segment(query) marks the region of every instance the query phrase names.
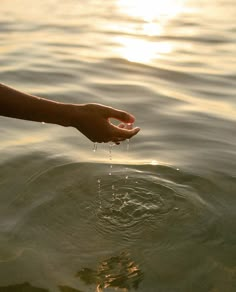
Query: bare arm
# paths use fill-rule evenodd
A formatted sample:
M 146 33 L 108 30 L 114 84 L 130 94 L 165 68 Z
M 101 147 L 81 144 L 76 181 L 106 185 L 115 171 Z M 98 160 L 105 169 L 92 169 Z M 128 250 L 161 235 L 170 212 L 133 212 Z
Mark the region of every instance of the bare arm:
M 12 88 L 2 84 L 0 84 L 0 115 L 14 118 L 27 120 L 39 122 L 56 123 L 60 124 L 61 115 L 60 110 L 61 112 L 61 104 L 53 101 L 34 96 L 18 91 Z
M 129 129 L 124 129 L 122 125 L 118 127 L 110 123 L 109 119 L 114 118 L 124 123 L 133 123 L 135 119 L 132 115 L 124 111 L 121 111 L 113 108 L 98 104 L 79 104 L 61 103 L 46 99 L 24 93 L 2 84 L 0 84 L 0 115 L 8 117 L 26 120 L 56 124 L 63 126 L 71 126 L 76 128 L 93 142 L 108 142 L 110 141 L 117 142 L 130 138 L 138 133 L 140 129 L 139 128 Z

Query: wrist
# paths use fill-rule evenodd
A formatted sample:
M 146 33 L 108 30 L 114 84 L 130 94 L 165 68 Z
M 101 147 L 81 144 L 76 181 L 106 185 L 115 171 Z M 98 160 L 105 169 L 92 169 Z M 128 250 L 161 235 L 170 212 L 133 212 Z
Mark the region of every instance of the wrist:
M 75 127 L 75 124 L 77 124 L 81 114 L 81 109 L 83 105 L 66 103 L 58 103 L 57 106 L 57 115 L 58 119 L 57 124 L 58 124 L 65 127 Z

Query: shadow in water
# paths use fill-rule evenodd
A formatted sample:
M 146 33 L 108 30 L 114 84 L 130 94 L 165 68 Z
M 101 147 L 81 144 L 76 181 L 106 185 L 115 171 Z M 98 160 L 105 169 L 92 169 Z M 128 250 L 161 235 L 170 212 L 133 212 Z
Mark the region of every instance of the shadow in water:
M 13 285 L 6 286 L 0 287 L 0 292 L 50 292 L 49 290 L 41 288 L 35 287 L 26 282 L 25 283 Z M 77 289 L 66 286 L 60 286 L 58 287 L 61 292 L 83 292 Z
M 58 287 L 60 291 L 61 292 L 81 292 L 83 291 L 73 288 L 72 288 L 68 286 L 60 286 Z
M 29 283 L 25 282 L 25 283 L 13 285 L 2 287 L 0 287 L 0 292 L 49 292 L 49 290 L 41 288 L 38 288 L 30 285 Z
M 77 275 L 82 281 L 88 285 L 95 284 L 97 288 L 96 292 L 102 292 L 104 288 L 114 287 L 112 288 L 119 289 L 122 291 L 128 291 L 131 289 L 138 289 L 138 287 L 143 278 L 143 274 L 140 269 L 138 265 L 129 257 L 129 254 L 122 252 L 120 255 L 112 257 L 108 259 L 101 262 L 95 270 L 89 268 L 85 268 L 78 272 Z

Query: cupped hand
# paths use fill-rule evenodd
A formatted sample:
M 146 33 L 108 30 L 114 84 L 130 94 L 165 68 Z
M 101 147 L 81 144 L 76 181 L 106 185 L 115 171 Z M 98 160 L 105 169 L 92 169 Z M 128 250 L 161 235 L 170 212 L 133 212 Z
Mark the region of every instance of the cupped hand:
M 115 109 L 111 107 L 105 106 L 100 104 L 90 103 L 91 104 L 78 105 L 74 105 L 72 113 L 71 121 L 71 126 L 76 128 L 89 139 L 94 142 L 113 142 L 117 144 L 121 141 L 132 138 L 135 135 L 141 130 L 137 127 L 130 129 L 125 128 L 124 123 L 133 124 L 135 120 L 134 116 L 127 112 Z M 121 124 L 117 126 L 111 123 L 110 118 L 118 120 L 122 122 Z

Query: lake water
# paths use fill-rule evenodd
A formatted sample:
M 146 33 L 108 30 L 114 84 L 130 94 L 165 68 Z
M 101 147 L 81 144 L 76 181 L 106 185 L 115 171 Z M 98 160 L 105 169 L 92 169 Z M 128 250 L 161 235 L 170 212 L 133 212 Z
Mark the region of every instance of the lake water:
M 97 102 L 132 112 L 136 117 L 136 125 L 141 127 L 141 132 L 129 142 L 114 147 L 100 143 L 94 153 L 92 143 L 75 129 L 5 118 L 0 119 L 0 292 L 78 292 L 101 291 L 184 292 L 234 292 L 236 285 L 236 92 L 236 6 L 233 0 L 200 1 L 116 0 L 105 1 L 99 0 L 43 0 L 39 1 L 21 0 L 1 0 L 0 11 L 0 81 L 21 90 L 50 99 L 66 102 L 80 103 Z

